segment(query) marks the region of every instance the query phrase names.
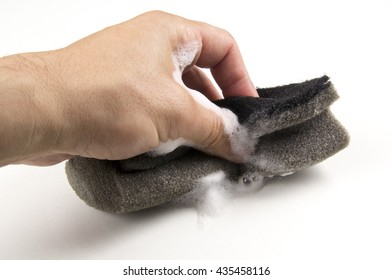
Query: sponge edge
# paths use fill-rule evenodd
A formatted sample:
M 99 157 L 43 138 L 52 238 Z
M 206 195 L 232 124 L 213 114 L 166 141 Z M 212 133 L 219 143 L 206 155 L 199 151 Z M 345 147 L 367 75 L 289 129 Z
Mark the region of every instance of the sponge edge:
M 293 173 L 297 171 L 311 166 L 333 155 L 348 145 L 349 141 L 349 137 L 347 132 L 336 119 L 330 111 L 327 110 L 319 115 L 302 123 L 264 136 L 259 139 L 256 153 L 252 158 L 251 163 L 247 165 L 247 169 L 255 169 L 259 173 L 265 176 L 283 175 Z
M 322 77 L 303 82 L 273 88 L 257 89 L 260 98 L 245 97 L 241 96 L 223 99 L 216 102 L 218 106 L 232 110 L 238 117 L 240 123 L 247 126 L 250 134 L 254 137 L 259 137 L 270 133 L 276 130 L 292 126 L 314 117 L 322 112 L 338 99 L 338 95 L 328 76 L 322 76 Z
M 70 183 L 79 197 L 92 207 L 109 212 L 120 213 L 129 212 L 151 207 L 170 201 L 183 195 L 189 192 L 195 187 L 195 183 L 201 178 L 223 169 L 225 173 L 234 174 L 238 172 L 238 165 L 226 161 L 191 149 L 186 155 L 178 158 L 167 163 L 160 168 L 154 168 L 137 172 L 131 172 L 125 173 L 121 172 L 113 161 L 91 159 L 80 157 L 76 157 L 69 160 L 66 165 L 66 172 Z
M 282 175 L 303 169 L 322 161 L 347 146 L 350 137 L 328 109 L 338 96 L 328 77 L 324 77 L 301 83 L 268 89 L 257 89 L 261 98 L 243 97 L 229 98 L 216 102 L 217 105 L 231 110 L 238 116 L 239 120 L 257 140 L 256 150 L 247 164 L 236 164 L 203 153 L 190 148 L 181 147 L 164 156 L 151 157 L 145 154 L 134 158 L 122 161 L 111 161 L 74 157 L 67 162 L 66 171 L 69 182 L 79 197 L 91 206 L 107 212 L 124 213 L 151 207 L 177 199 L 186 194 L 192 192 L 205 177 L 216 172 L 224 172 L 224 179 L 236 184 L 249 174 L 264 176 Z

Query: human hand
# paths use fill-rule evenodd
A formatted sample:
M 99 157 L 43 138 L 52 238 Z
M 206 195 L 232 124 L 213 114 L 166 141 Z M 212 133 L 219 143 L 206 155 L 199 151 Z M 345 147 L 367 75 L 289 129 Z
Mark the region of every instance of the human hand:
M 87 37 L 63 49 L 49 52 L 19 55 L 16 59 L 29 68 L 36 94 L 28 103 L 33 103 L 36 109 L 31 116 L 34 126 L 24 138 L 25 144 L 21 143 L 23 152 L 10 157 L 11 161 L 39 165 L 54 164 L 75 155 L 94 158 L 115 160 L 128 158 L 158 148 L 160 144 L 171 140 L 185 139 L 187 143 L 206 152 L 234 161 L 240 161 L 242 156 L 235 152 L 225 129 L 224 119 L 214 105 L 204 100 L 200 104 L 201 93 L 190 92 L 181 84 L 179 70 L 183 70 L 182 79 L 186 86 L 202 93 L 211 100 L 222 98 L 218 92 L 200 68 L 210 68 L 213 76 L 225 97 L 237 95 L 258 96 L 246 71 L 238 47 L 230 34 L 223 30 L 204 23 L 189 20 L 162 12 L 149 12 L 123 23 L 105 29 Z M 182 64 L 188 59 L 190 65 L 178 65 L 177 74 L 173 55 L 181 60 L 180 52 L 185 50 L 186 59 L 182 55 Z

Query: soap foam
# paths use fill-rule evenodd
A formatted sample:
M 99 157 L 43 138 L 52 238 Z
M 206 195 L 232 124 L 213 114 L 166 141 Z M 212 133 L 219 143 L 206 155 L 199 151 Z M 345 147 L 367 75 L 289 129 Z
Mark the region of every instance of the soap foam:
M 248 161 L 250 155 L 254 152 L 257 141 L 257 138 L 252 138 L 245 127 L 239 124 L 237 116 L 231 111 L 227 109 L 219 107 L 213 103 L 205 96 L 201 93 L 195 90 L 186 87 L 182 79 L 182 75 L 185 68 L 193 63 L 196 55 L 201 49 L 201 43 L 197 41 L 194 41 L 187 44 L 182 44 L 178 45 L 172 56 L 174 68 L 173 76 L 174 80 L 186 90 L 194 99 L 198 103 L 208 109 L 216 113 L 222 120 L 224 124 L 224 131 L 229 139 L 233 153 L 240 156 L 244 161 Z M 162 155 L 170 152 L 182 145 L 193 146 L 192 142 L 182 138 L 177 139 L 171 139 L 167 142 L 160 144 L 157 148 L 152 151 L 152 154 Z
M 251 156 L 254 152 L 256 148 L 257 142 L 257 138 L 251 137 L 246 127 L 238 123 L 238 116 L 228 109 L 218 107 L 219 109 L 219 115 L 222 119 L 224 124 L 224 130 L 226 135 L 228 135 L 231 146 L 232 152 L 237 155 L 241 156 L 244 162 L 249 162 Z
M 175 205 L 194 208 L 197 210 L 198 218 L 198 222 L 200 226 L 204 226 L 209 219 L 218 217 L 229 213 L 229 211 L 232 205 L 231 201 L 235 198 L 238 197 L 259 191 L 263 186 L 264 178 L 256 173 L 249 174 L 245 174 L 239 178 L 237 182 L 233 182 L 226 177 L 225 173 L 221 170 L 210 174 L 198 180 L 197 184 L 192 191 L 171 202 Z
M 176 51 L 174 51 L 172 57 L 174 68 L 173 76 L 174 80 L 184 88 L 198 103 L 207 108 L 219 114 L 220 108 L 216 105 L 211 102 L 208 98 L 199 92 L 195 90 L 188 88 L 184 83 L 182 79 L 182 75 L 184 70 L 187 66 L 191 65 L 197 53 L 201 49 L 201 45 L 198 41 L 194 41 L 187 44 L 182 44 L 178 46 Z
M 174 203 L 189 207 L 196 207 L 199 219 L 199 225 L 202 225 L 209 218 L 217 216 L 227 212 L 232 198 L 241 194 L 252 192 L 261 189 L 263 182 L 263 177 L 255 174 L 246 174 L 239 178 L 238 182 L 233 182 L 228 179 L 223 171 L 218 171 L 200 179 L 193 190 L 180 198 L 174 201 Z M 230 140 L 231 148 L 233 153 L 239 155 L 246 161 L 250 160 L 250 155 L 254 152 L 258 139 L 250 137 L 247 128 L 239 124 L 238 117 L 231 111 L 225 108 L 221 108 L 211 102 L 208 98 L 198 91 L 190 89 L 185 85 L 182 79 L 182 74 L 185 68 L 192 63 L 201 46 L 199 42 L 195 41 L 188 44 L 179 45 L 173 55 L 173 63 L 174 67 L 173 78 L 179 84 L 201 105 L 217 114 L 222 120 L 224 124 L 224 131 Z M 190 141 L 181 138 L 163 143 L 155 150 L 156 153 L 163 154 L 169 152 L 182 145 L 193 145 Z

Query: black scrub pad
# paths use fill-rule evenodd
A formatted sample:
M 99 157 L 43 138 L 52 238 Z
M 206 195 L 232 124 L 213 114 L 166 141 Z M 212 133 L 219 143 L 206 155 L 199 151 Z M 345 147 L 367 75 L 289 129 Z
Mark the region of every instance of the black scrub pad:
M 246 128 L 250 137 L 257 138 L 256 149 L 246 164 L 237 164 L 211 156 L 187 147 L 180 147 L 167 155 L 159 156 L 152 156 L 147 153 L 130 159 L 119 161 L 100 160 L 77 157 L 70 159 L 66 165 L 66 172 L 70 183 L 79 197 L 92 207 L 109 212 L 124 213 L 151 207 L 177 199 L 195 189 L 203 177 L 218 171 L 224 171 L 227 179 L 234 183 L 239 182 L 250 174 L 265 176 L 285 175 L 308 167 L 324 160 L 347 146 L 349 139 L 347 132 L 332 115 L 328 108 L 338 97 L 335 89 L 327 76 L 305 82 L 272 88 L 257 90 L 260 97 L 231 97 L 217 101 L 216 104 L 220 107 L 229 109 L 237 115 L 240 124 Z

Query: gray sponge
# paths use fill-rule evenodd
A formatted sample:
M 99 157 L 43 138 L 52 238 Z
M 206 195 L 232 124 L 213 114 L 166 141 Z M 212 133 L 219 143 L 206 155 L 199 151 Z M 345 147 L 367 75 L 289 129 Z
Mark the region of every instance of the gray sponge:
M 246 164 L 237 164 L 208 155 L 188 147 L 180 147 L 168 154 L 161 156 L 152 156 L 145 154 L 127 160 L 115 161 L 101 160 L 79 157 L 71 158 L 66 165 L 66 171 L 70 184 L 81 199 L 91 206 L 107 212 L 124 213 L 151 207 L 176 199 L 192 191 L 204 177 L 218 171 L 223 171 L 229 181 L 236 183 L 250 178 L 255 174 L 262 176 L 286 175 L 323 161 L 348 145 L 349 135 L 334 117 L 328 108 L 338 97 L 335 89 L 326 75 L 306 82 L 265 89 L 257 89 L 259 97 L 233 97 L 220 100 L 216 102 L 218 106 L 229 109 L 236 114 L 241 125 L 245 127 L 252 138 L 257 138 L 256 149 Z

